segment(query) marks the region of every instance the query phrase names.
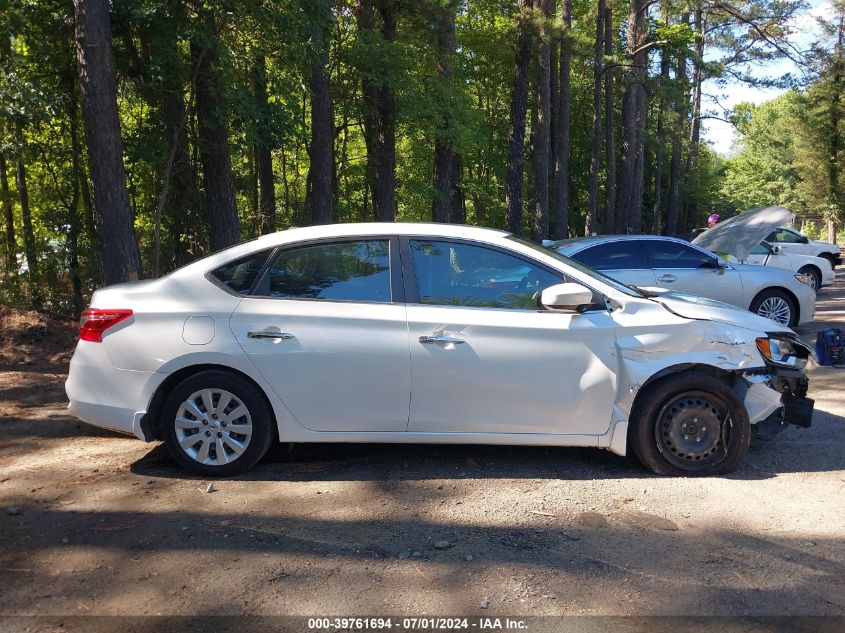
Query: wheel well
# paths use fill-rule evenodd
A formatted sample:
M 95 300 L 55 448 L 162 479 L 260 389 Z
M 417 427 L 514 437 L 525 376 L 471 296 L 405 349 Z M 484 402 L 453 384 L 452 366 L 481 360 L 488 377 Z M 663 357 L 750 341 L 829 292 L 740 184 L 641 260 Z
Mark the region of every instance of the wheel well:
M 643 394 L 648 392 L 649 388 L 658 382 L 668 377 L 683 373 L 697 373 L 709 375 L 722 380 L 732 386 L 735 375 L 730 371 L 726 370 L 710 365 L 699 363 L 684 363 L 665 368 L 659 371 L 647 379 L 639 388 L 632 404 L 631 411 L 632 415 L 639 403 Z
M 836 259 L 836 255 L 832 253 L 828 252 L 823 252 L 818 255 L 818 256 L 826 259 L 830 261 L 833 266 L 834 259 L 835 260 Z
M 799 274 L 802 270 L 812 269 L 817 275 L 820 281 L 822 280 L 822 274 L 820 269 L 816 266 L 812 264 L 808 264 L 800 268 L 799 270 Z
M 227 366 L 215 364 L 203 364 L 189 366 L 176 371 L 169 375 L 157 389 L 151 400 L 146 413 L 140 422 L 141 428 L 148 442 L 157 439 L 163 439 L 161 414 L 165 401 L 172 390 L 180 383 L 189 377 L 208 370 L 223 371 L 240 377 L 254 385 L 262 395 L 273 417 L 272 422 L 275 428 L 277 424 L 272 405 L 263 388 L 247 374 Z
M 771 290 L 776 290 L 783 293 L 791 300 L 796 312 L 794 323 L 799 323 L 801 316 L 801 306 L 795 294 L 787 288 L 774 286 L 765 288 L 756 294 L 752 300 L 750 305 L 753 305 L 762 294 Z

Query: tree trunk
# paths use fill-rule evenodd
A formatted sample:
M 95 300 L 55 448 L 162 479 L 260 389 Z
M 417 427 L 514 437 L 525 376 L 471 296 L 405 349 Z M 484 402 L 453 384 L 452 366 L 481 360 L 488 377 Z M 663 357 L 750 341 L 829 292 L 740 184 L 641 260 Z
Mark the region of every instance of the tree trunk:
M 572 21 L 572 0 L 562 0 L 561 9 L 564 32 L 560 44 L 558 92 L 555 107 L 555 150 L 553 210 L 552 215 L 552 239 L 562 239 L 569 236 L 569 160 L 570 114 L 571 27 Z
M 612 70 L 605 69 L 605 121 L 606 187 L 605 192 L 606 208 L 604 226 L 605 232 L 613 230 L 616 189 L 616 167 L 614 107 L 614 75 Z M 604 54 L 608 59 L 612 58 L 614 43 L 613 18 L 611 6 L 606 6 L 604 13 L 604 35 L 605 39 Z
M 257 177 L 260 190 L 259 225 L 259 231 L 262 235 L 276 231 L 276 209 L 275 188 L 272 161 L 271 134 L 271 124 L 269 120 L 266 67 L 266 62 L 263 53 L 256 56 L 253 72 L 254 95 L 260 118 L 255 145 L 255 158 Z
M 447 98 L 441 120 L 435 132 L 434 157 L 434 198 L 432 204 L 432 220 L 436 222 L 464 222 L 462 207 L 462 198 L 459 194 L 458 185 L 460 158 L 454 149 L 453 140 L 454 133 L 451 115 L 448 109 L 451 100 Z M 455 23 L 458 0 L 450 0 L 447 4 L 438 10 L 437 40 L 439 60 L 438 67 L 445 94 L 449 95 L 454 89 L 454 60 L 456 53 L 456 27 Z
M 313 0 L 306 4 L 310 21 L 312 47 L 309 76 L 311 95 L 311 141 L 310 145 L 309 188 L 307 195 L 307 205 L 310 209 L 312 224 L 327 224 L 333 222 L 334 190 L 334 135 L 333 108 L 330 81 L 328 73 L 329 51 L 329 36 L 332 19 L 332 11 L 329 0 Z
M 699 151 L 703 70 L 704 40 L 706 25 L 706 19 L 703 12 L 701 0 L 697 0 L 695 7 L 694 15 L 697 37 L 693 62 L 693 75 L 690 132 L 690 145 L 683 176 L 685 181 L 689 180 L 692 171 L 696 164 Z M 685 222 L 696 221 L 697 209 L 694 200 L 687 204 L 684 214 Z
M 681 183 L 682 177 L 681 168 L 683 137 L 684 126 L 686 121 L 687 101 L 687 89 L 686 59 L 683 53 L 679 53 L 675 71 L 677 88 L 674 111 L 672 141 L 672 151 L 670 169 L 670 181 L 666 232 L 671 235 L 680 232 L 686 232 L 686 227 L 681 224 Z M 684 14 L 681 21 L 688 24 L 688 14 Z
M 75 0 L 77 57 L 83 100 L 83 110 L 97 231 L 104 256 L 100 258 L 104 283 L 108 285 L 138 278 L 142 275 L 139 250 L 134 231 L 126 186 L 116 95 L 116 83 L 111 38 L 109 7 L 107 0 Z
M 78 319 L 83 309 L 82 284 L 79 272 L 79 236 L 82 223 L 80 215 L 80 192 L 82 176 L 80 160 L 78 150 L 79 145 L 78 134 L 78 121 L 75 83 L 72 73 L 68 82 L 72 98 L 68 108 L 68 116 L 70 124 L 70 136 L 72 152 L 71 160 L 72 170 L 72 193 L 68 211 L 69 215 L 68 248 L 68 265 L 72 288 L 72 296 L 73 316 Z
M 539 0 L 543 19 L 539 32 L 538 60 L 537 105 L 537 127 L 534 142 L 533 153 L 535 200 L 534 237 L 539 242 L 549 237 L 549 163 L 551 148 L 550 120 L 551 116 L 551 48 L 550 35 L 551 21 L 554 10 L 554 0 Z
M 506 227 L 508 231 L 517 235 L 521 234 L 523 213 L 522 206 L 522 184 L 524 164 L 524 152 L 526 119 L 528 100 L 528 74 L 531 51 L 530 22 L 530 15 L 534 0 L 519 0 L 518 33 L 510 108 L 510 114 L 506 205 L 507 209 Z
M 665 158 L 664 123 L 666 112 L 666 92 L 669 86 L 670 77 L 669 76 L 670 66 L 669 51 L 664 49 L 661 54 L 660 90 L 659 103 L 656 124 L 656 151 L 654 185 L 654 199 L 652 221 L 652 234 L 660 234 L 662 229 L 663 189 L 663 170 Z
M 42 298 L 39 283 L 39 264 L 37 256 L 37 250 L 31 218 L 27 183 L 26 168 L 23 158 L 19 157 L 17 161 L 17 186 L 21 211 L 22 229 L 24 244 L 24 252 L 28 271 L 27 275 L 29 284 L 30 298 L 33 308 L 40 309 L 42 305 Z
M 593 88 L 592 111 L 593 127 L 591 139 L 591 157 L 588 187 L 588 206 L 585 227 L 585 235 L 589 236 L 597 232 L 598 200 L 599 194 L 598 187 L 599 173 L 601 166 L 601 154 L 602 134 L 601 130 L 602 116 L 602 66 L 604 38 L 603 33 L 605 6 L 605 0 L 598 0 L 595 24 L 595 33 L 593 67 Z
M 622 112 L 622 147 L 621 166 L 616 197 L 614 229 L 616 233 L 640 232 L 639 223 L 641 213 L 643 180 L 642 159 L 645 123 L 645 105 L 644 84 L 646 73 L 645 26 L 647 7 L 646 0 L 631 0 L 627 28 L 627 67 L 624 76 L 625 89 Z
M 14 221 L 13 206 L 8 178 L 6 159 L 0 146 L 0 194 L 2 198 L 5 232 L 4 232 L 6 272 L 15 279 L 17 278 L 17 248 Z
M 234 180 L 231 163 L 227 119 L 227 105 L 226 92 L 216 67 L 217 55 L 215 48 L 218 44 L 213 38 L 216 28 L 214 15 L 209 10 L 204 17 L 206 33 L 204 39 L 192 41 L 190 46 L 196 75 L 196 109 L 199 151 L 202 168 L 210 237 L 210 249 L 216 251 L 240 242 L 240 222 L 237 214 Z

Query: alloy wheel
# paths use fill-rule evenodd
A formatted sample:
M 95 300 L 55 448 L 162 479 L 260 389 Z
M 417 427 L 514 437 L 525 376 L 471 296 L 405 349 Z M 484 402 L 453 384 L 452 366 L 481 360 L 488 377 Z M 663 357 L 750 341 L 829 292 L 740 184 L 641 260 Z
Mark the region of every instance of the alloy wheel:
M 252 417 L 249 411 L 236 395 L 224 389 L 206 388 L 191 394 L 178 408 L 174 422 L 177 441 L 184 452 L 195 461 L 205 465 L 220 466 L 236 461 L 244 452 L 249 444 L 253 431 Z

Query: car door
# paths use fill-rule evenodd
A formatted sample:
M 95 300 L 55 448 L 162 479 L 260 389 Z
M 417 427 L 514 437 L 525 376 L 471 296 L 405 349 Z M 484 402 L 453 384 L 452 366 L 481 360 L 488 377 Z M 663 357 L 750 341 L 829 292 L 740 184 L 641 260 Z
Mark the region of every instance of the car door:
M 715 256 L 705 251 L 678 240 L 648 239 L 643 241 L 643 251 L 654 273 L 656 284 L 660 287 L 709 298 L 746 308 L 741 277 L 737 271 L 728 264 L 722 269 L 723 263 Z
M 542 289 L 564 281 L 563 275 L 524 257 L 489 245 L 441 239 L 403 239 L 403 259 L 411 349 L 412 389 L 409 432 L 600 434 L 608 430 L 616 389 L 615 324 L 604 306 L 580 314 L 538 310 L 537 298 Z
M 572 258 L 628 285 L 643 287 L 655 286 L 654 274 L 645 260 L 638 241 L 631 239 L 618 239 L 611 241 L 599 243 L 583 249 L 571 255 Z
M 406 431 L 408 418 L 410 389 L 410 363 L 406 315 L 396 239 L 375 237 L 283 247 L 273 256 L 255 291 L 241 302 L 229 321 L 233 334 L 255 366 L 300 424 L 315 431 Z

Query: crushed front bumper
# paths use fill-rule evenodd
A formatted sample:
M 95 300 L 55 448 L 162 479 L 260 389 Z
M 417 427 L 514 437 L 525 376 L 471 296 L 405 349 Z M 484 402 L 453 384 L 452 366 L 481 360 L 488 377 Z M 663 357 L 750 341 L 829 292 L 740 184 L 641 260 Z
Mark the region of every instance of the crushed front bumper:
M 806 428 L 811 426 L 815 400 L 807 397 L 809 380 L 802 370 L 770 367 L 764 369 L 746 372 L 743 376 L 747 385 L 742 395 L 757 437 L 761 439 L 767 439 L 775 436 L 789 425 L 793 425 Z

